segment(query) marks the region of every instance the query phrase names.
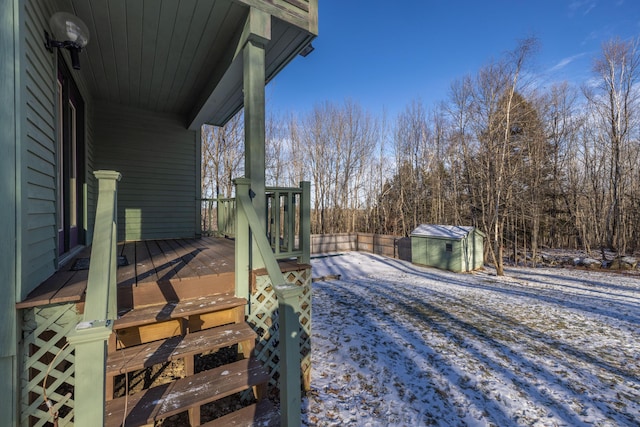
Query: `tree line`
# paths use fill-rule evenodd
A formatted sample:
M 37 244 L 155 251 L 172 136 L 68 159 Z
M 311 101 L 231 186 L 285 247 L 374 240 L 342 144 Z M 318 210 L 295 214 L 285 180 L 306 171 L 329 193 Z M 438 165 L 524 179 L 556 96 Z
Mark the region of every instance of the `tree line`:
M 296 186 L 304 179 L 312 182 L 312 233 L 364 232 L 406 236 L 420 223 L 474 225 L 486 233 L 489 259 L 502 275 L 503 257 L 529 251 L 535 256 L 540 247 L 584 249 L 589 252 L 611 250 L 621 254 L 637 251 L 640 237 L 640 101 L 638 40 L 614 39 L 603 44 L 601 52 L 593 59 L 592 78 L 580 86 L 561 81 L 545 87 L 529 68 L 538 48 L 536 39 L 522 39 L 512 51 L 482 67 L 475 75 L 468 75 L 451 82 L 447 99 L 432 107 L 414 99 L 394 118 L 374 116 L 352 99 L 339 104 L 324 102 L 305 114 L 268 115 L 267 120 L 267 185 Z M 203 127 L 203 196 L 232 196 L 231 178 L 243 175 L 243 148 L 242 117 L 240 113 L 223 128 Z

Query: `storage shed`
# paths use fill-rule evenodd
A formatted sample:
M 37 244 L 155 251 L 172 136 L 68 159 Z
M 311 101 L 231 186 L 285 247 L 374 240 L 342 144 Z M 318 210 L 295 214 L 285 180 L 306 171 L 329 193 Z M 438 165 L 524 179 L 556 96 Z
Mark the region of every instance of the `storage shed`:
M 433 225 L 429 224 L 421 224 L 411 234 L 412 263 L 419 264 L 457 272 L 471 271 L 480 268 L 484 263 L 484 242 L 485 234 L 476 228 L 471 226 Z

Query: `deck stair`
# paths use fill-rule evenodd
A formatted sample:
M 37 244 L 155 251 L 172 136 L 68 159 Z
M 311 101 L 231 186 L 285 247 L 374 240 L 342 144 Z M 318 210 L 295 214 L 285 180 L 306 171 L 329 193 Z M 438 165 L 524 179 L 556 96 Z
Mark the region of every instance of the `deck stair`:
M 244 320 L 246 299 L 236 297 L 230 284 L 211 284 L 207 277 L 189 281 L 156 283 L 150 282 L 131 288 L 118 288 L 119 317 L 114 324 L 114 333 L 110 339 L 106 370 L 107 383 L 106 388 L 105 427 L 117 427 L 123 424 L 127 427 L 144 426 L 188 410 L 190 426 L 223 426 L 280 425 L 277 412 L 265 397 L 269 374 L 253 356 L 256 334 Z M 114 393 L 117 376 L 152 367 L 158 368 L 170 362 L 183 360 L 184 377 L 147 388 L 115 398 Z M 248 389 L 252 389 L 257 402 L 240 410 L 202 424 L 200 406 Z M 229 346 L 235 350 L 237 345 L 237 356 L 225 361 L 223 365 L 196 372 L 196 357 L 224 350 L 229 354 Z

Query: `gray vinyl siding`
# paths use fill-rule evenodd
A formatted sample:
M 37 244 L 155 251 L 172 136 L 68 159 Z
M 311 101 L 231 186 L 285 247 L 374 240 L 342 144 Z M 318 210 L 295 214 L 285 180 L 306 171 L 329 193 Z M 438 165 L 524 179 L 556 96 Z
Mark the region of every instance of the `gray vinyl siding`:
M 199 143 L 197 133 L 186 129 L 182 118 L 178 116 L 124 107 L 111 104 L 95 104 L 95 169 L 115 170 L 123 175 L 118 187 L 118 217 L 119 239 L 129 240 L 194 237 L 198 234 L 196 216 L 200 187 L 198 169 L 200 160 L 197 148 Z
M 49 276 L 55 272 L 57 227 L 56 222 L 56 154 L 55 87 L 54 56 L 47 52 L 43 45 L 43 29 L 48 28 L 48 19 L 50 12 L 46 2 L 26 1 L 24 11 L 24 30 L 23 48 L 25 48 L 23 81 L 24 87 L 23 122 L 21 161 L 21 183 L 23 207 L 22 228 L 22 277 L 19 297 L 23 298 Z

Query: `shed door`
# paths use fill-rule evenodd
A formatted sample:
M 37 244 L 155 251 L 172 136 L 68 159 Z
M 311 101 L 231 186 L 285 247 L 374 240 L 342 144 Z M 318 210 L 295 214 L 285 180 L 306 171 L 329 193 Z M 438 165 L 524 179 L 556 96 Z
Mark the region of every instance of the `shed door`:
M 84 243 L 83 222 L 83 197 L 84 155 L 84 104 L 77 87 L 63 59 L 59 56 L 58 61 L 57 102 L 58 118 L 57 173 L 57 183 L 58 205 L 57 209 L 58 237 L 58 254 L 63 254 Z

